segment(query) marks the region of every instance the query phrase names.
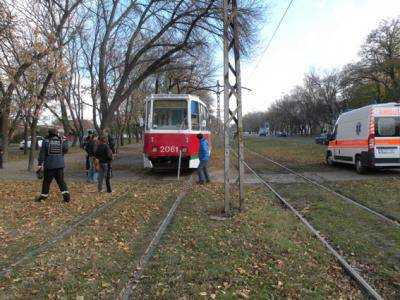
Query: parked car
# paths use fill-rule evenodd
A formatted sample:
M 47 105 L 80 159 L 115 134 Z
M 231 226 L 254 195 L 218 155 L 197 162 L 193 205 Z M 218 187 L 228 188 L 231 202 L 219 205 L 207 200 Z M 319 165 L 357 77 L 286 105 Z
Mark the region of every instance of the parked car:
M 281 137 L 287 137 L 287 134 L 284 132 L 278 132 L 276 135 L 276 136 Z
M 319 134 L 319 135 L 315 137 L 315 142 L 316 144 L 327 145 L 329 142 L 329 134 L 325 133 L 323 133 Z
M 43 138 L 44 137 L 40 136 L 35 137 L 37 138 L 38 147 L 41 148 L 43 140 Z M 24 140 L 20 142 L 19 149 L 22 150 L 25 148 L 25 142 Z M 27 149 L 30 149 L 31 145 L 31 143 L 32 143 L 30 138 L 28 138 L 27 145 Z
M 329 166 L 338 162 L 354 165 L 358 173 L 362 173 L 369 168 L 400 168 L 400 104 L 392 102 L 383 104 L 370 105 L 341 114 L 336 123 L 333 134 L 329 138 L 329 145 L 326 151 L 326 161 Z

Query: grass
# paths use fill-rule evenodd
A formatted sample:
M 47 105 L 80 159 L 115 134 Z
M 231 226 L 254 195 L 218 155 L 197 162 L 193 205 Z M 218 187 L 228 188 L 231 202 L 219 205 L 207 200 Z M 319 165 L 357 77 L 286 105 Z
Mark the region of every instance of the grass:
M 56 298 L 63 297 L 76 298 L 80 297 L 89 298 L 115 298 L 126 283 L 132 274 L 136 263 L 158 225 L 160 220 L 179 192 L 179 188 L 171 184 L 156 185 L 140 183 L 130 184 L 128 195 L 124 196 L 124 201 L 120 202 L 67 238 L 61 241 L 51 249 L 12 271 L 8 277 L 0 280 L 0 298 Z M 54 206 L 59 203 L 50 203 Z M 81 205 L 85 202 L 83 198 Z M 51 208 L 47 206 L 47 211 Z
M 31 250 L 44 242 L 65 226 L 104 203 L 110 200 L 110 196 L 105 194 L 98 194 L 96 185 L 79 182 L 68 182 L 69 187 L 72 199 L 71 203 L 65 204 L 61 202 L 61 195 L 57 188 L 55 183 L 53 183 L 49 198 L 45 201 L 41 203 L 34 202 L 34 197 L 40 194 L 41 182 L 37 181 L 33 182 L 24 182 L 0 181 L 0 188 L 1 193 L 0 202 L 0 237 L 2 242 L 0 244 L 0 268 L 7 266 L 29 250 Z M 124 192 L 124 187 L 119 184 L 114 185 L 115 193 L 113 196 L 118 196 Z
M 313 143 L 312 139 L 308 137 L 292 137 L 282 138 L 269 137 L 265 138 L 246 138 L 246 147 L 247 147 L 261 154 L 263 154 L 298 171 L 308 171 L 323 170 L 327 169 L 325 162 L 325 146 Z
M 382 222 L 371 214 L 354 206 L 348 204 L 327 192 L 320 191 L 309 185 L 305 185 L 300 183 L 296 183 L 288 185 L 274 185 L 288 200 L 298 208 L 307 219 L 345 255 L 352 265 L 360 269 L 363 275 L 387 298 L 400 298 L 400 270 L 399 266 L 400 254 L 400 230 L 389 224 Z
M 197 188 L 185 199 L 167 235 L 146 270 L 135 292 L 134 298 L 190 299 L 195 298 L 247 298 L 260 299 L 280 297 L 291 298 L 319 298 L 360 297 L 360 293 L 343 273 L 341 269 L 318 241 L 312 237 L 300 223 L 288 212 L 273 203 L 262 188 L 251 187 L 247 189 L 247 211 L 225 221 L 212 221 L 209 214 L 217 213 L 222 205 L 223 190 L 221 185 L 215 184 L 210 186 Z
M 367 279 L 375 285 L 382 294 L 388 298 L 400 298 L 400 230 L 389 224 L 382 223 L 377 217 L 339 199 L 335 196 L 299 179 L 299 181 L 288 184 L 283 183 L 273 185 L 291 201 L 315 226 L 323 234 L 360 270 Z M 280 162 L 297 171 L 330 171 L 338 173 L 337 179 L 340 180 L 340 169 L 332 169 L 324 165 L 324 146 L 313 144 L 311 140 L 306 138 L 292 138 L 285 138 L 247 139 L 247 146 Z M 400 218 L 399 187 L 400 179 L 386 176 L 379 178 L 364 177 L 357 180 L 335 181 L 325 181 L 324 184 L 375 210 L 395 218 Z M 279 167 L 248 152 L 246 159 L 260 173 L 277 173 L 288 174 L 288 172 Z
M 351 198 L 375 210 L 400 221 L 400 205 L 399 188 L 400 182 L 399 178 L 377 178 L 373 179 L 341 182 L 329 182 L 330 187 Z

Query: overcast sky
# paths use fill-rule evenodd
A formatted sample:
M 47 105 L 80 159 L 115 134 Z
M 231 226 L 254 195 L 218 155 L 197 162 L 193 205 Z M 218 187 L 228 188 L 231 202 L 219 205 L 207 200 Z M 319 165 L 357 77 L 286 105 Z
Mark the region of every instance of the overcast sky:
M 270 104 L 297 85 L 302 84 L 303 75 L 313 69 L 322 71 L 341 67 L 346 64 L 357 60 L 359 48 L 370 31 L 377 27 L 382 19 L 393 18 L 400 15 L 400 0 L 295 0 L 270 47 L 264 55 L 255 56 L 251 61 L 242 61 L 242 79 L 243 85 L 252 89 L 252 94 L 244 91 L 243 106 L 244 113 L 261 110 L 266 110 Z M 263 29 L 260 48 L 265 46 L 290 0 L 271 0 L 268 22 Z

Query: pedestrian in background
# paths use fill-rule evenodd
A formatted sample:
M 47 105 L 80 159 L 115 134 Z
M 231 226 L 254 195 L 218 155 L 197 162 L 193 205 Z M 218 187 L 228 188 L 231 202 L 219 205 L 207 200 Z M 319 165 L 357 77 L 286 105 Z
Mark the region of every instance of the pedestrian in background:
M 97 148 L 95 152 L 95 158 L 98 159 L 99 163 L 98 189 L 100 193 L 102 190 L 103 181 L 105 178 L 106 185 L 106 189 L 107 193 L 112 193 L 111 184 L 111 162 L 113 158 L 113 154 L 111 148 L 107 143 L 107 139 L 104 135 L 99 138 L 99 143 Z
M 89 155 L 86 149 L 87 146 L 90 140 L 91 136 L 91 134 L 90 134 L 86 137 L 85 138 L 83 144 L 83 149 L 84 149 L 86 153 L 85 158 L 85 167 L 86 177 L 88 177 L 89 170 L 90 168 Z
M 97 146 L 97 137 L 95 134 L 91 134 L 90 138 L 85 148 L 85 150 L 89 158 L 89 167 L 87 180 L 92 183 L 96 183 L 98 179 L 98 174 L 95 167 L 95 156 L 94 156 Z
M 70 195 L 66 184 L 64 180 L 64 171 L 65 165 L 64 156 L 68 151 L 68 141 L 63 139 L 59 137 L 57 131 L 54 129 L 49 129 L 47 138 L 43 141 L 41 149 L 39 153 L 38 162 L 38 171 L 43 169 L 43 177 L 42 190 L 40 196 L 36 197 L 35 201 L 39 202 L 48 198 L 49 193 L 50 185 L 53 179 L 55 179 L 62 194 L 64 202 L 70 202 Z
M 4 151 L 1 145 L 0 146 L 0 169 L 3 169 L 3 157 Z
M 108 144 L 113 154 L 116 154 L 116 149 L 115 140 L 111 134 L 112 133 L 108 133 L 107 140 L 108 138 Z
M 203 134 L 200 133 L 196 135 L 199 140 L 199 144 L 200 144 L 198 157 L 200 162 L 198 167 L 197 169 L 198 177 L 199 179 L 198 184 L 204 184 L 204 182 L 210 182 L 210 178 L 208 172 L 207 167 L 210 156 L 209 144 L 206 138 L 204 138 Z

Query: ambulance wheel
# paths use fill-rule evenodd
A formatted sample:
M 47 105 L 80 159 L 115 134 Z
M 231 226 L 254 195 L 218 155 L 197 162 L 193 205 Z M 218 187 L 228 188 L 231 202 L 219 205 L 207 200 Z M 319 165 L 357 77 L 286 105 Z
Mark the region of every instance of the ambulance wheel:
M 362 164 L 362 162 L 359 156 L 356 156 L 355 160 L 355 164 L 356 172 L 359 174 L 365 174 L 367 169 Z
M 335 161 L 334 163 L 332 155 L 329 151 L 326 156 L 326 161 L 327 165 L 332 166 L 336 165 L 335 164 Z

